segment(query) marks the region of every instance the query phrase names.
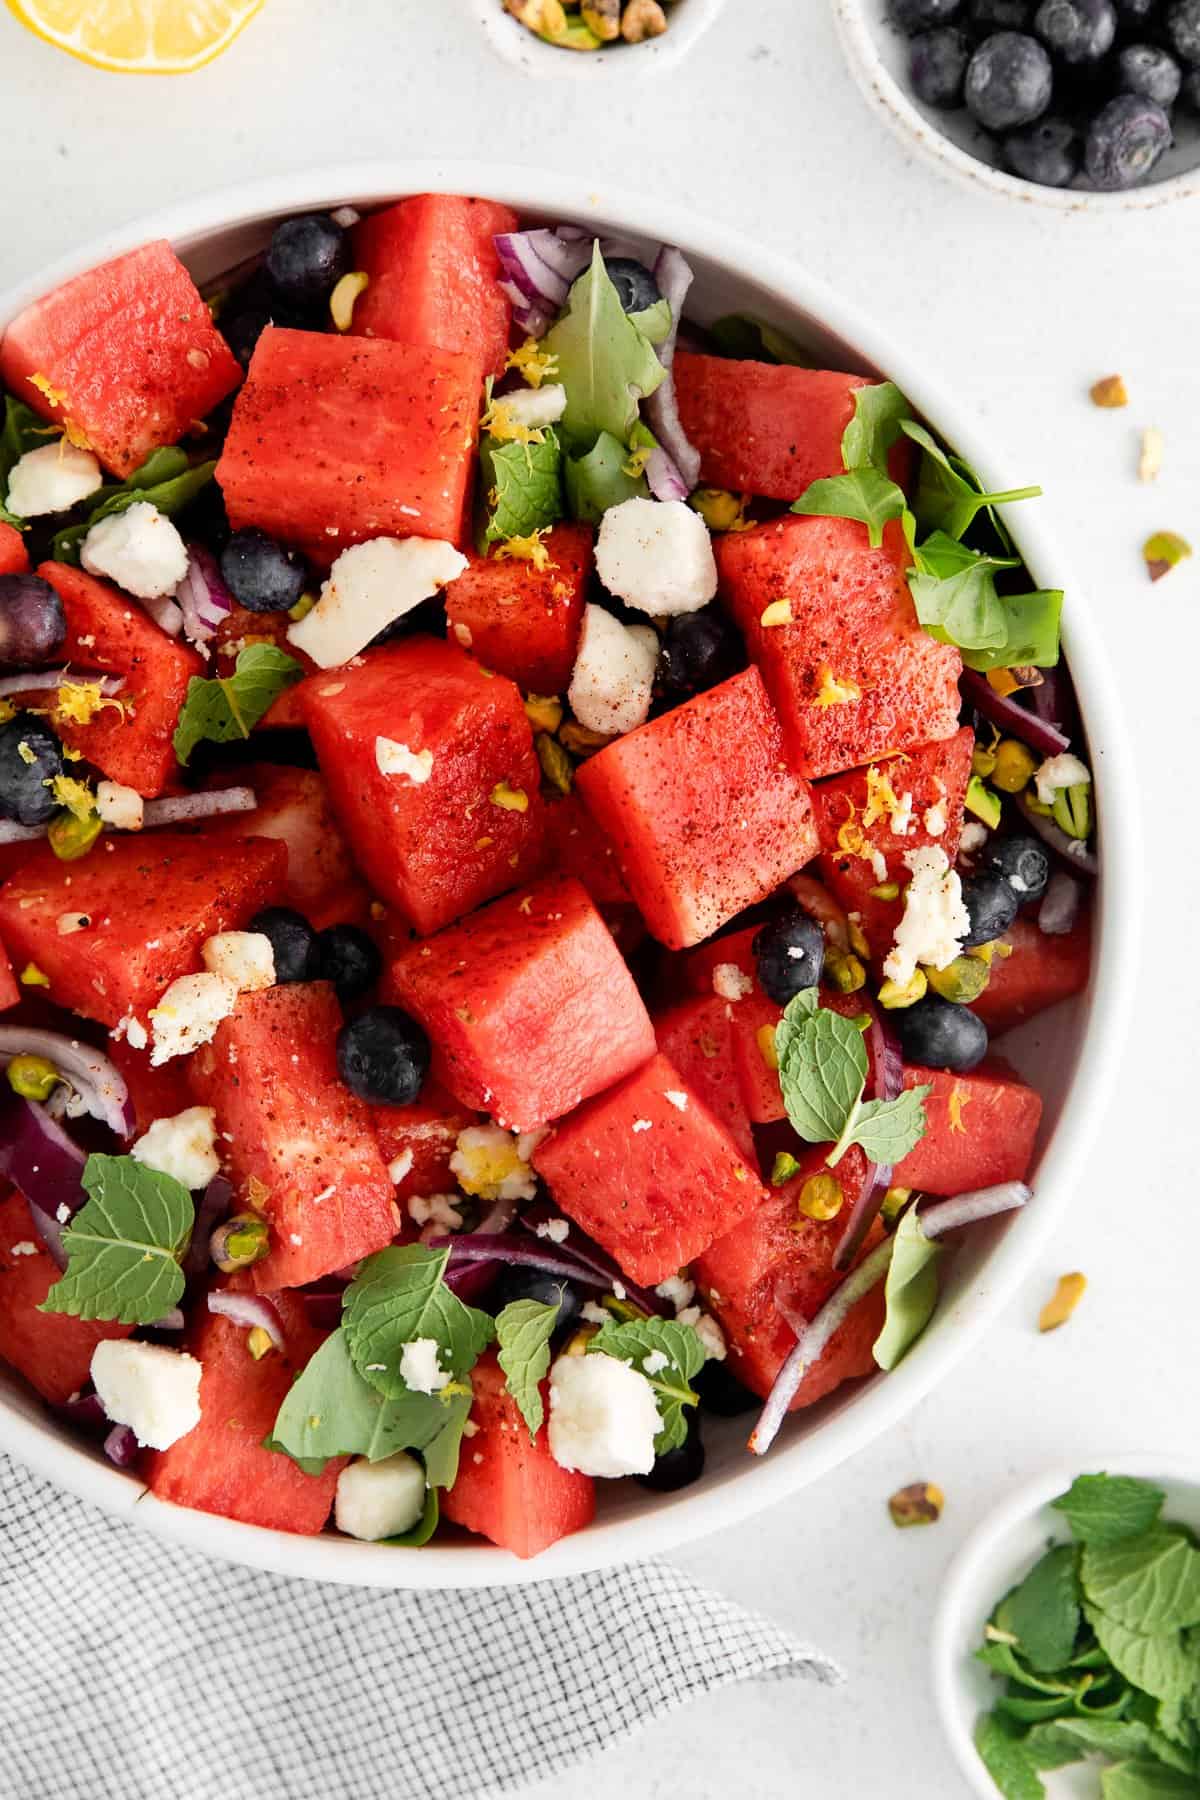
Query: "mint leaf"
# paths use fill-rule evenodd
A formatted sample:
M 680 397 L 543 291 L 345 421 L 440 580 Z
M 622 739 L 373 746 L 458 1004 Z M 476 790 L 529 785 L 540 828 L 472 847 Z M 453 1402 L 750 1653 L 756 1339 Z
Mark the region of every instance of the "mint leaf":
M 926 1327 L 936 1305 L 938 1294 L 937 1262 L 944 1247 L 925 1236 L 916 1208 L 910 1208 L 903 1216 L 893 1238 L 893 1250 L 885 1285 L 885 1317 L 883 1326 L 873 1346 L 873 1356 L 878 1366 L 886 1370 L 894 1368 Z
M 451 1402 L 438 1395 L 413 1394 L 406 1390 L 398 1399 L 386 1398 L 358 1373 L 351 1358 L 343 1329 L 332 1332 L 303 1368 L 280 1407 L 270 1438 L 270 1447 L 284 1452 L 309 1472 L 319 1472 L 327 1460 L 344 1455 L 364 1456 L 374 1463 L 406 1448 L 422 1450 L 436 1440 L 451 1418 Z
M 1165 1768 L 1159 1764 L 1136 1761 L 1122 1763 L 1101 1771 L 1100 1788 L 1103 1800 L 1196 1800 L 1198 1785 L 1196 1776 Z
M 888 453 L 900 435 L 902 422 L 911 414 L 911 407 L 900 389 L 890 380 L 857 388 L 854 392 L 855 414 L 843 433 L 841 449 L 845 469 L 872 468 L 886 474 Z
M 1078 1760 L 1088 1752 L 1096 1752 L 1115 1758 L 1130 1758 L 1150 1760 L 1186 1772 L 1192 1771 L 1191 1759 L 1160 1733 L 1142 1721 L 1131 1719 L 1096 1719 L 1064 1717 L 1037 1733 L 1031 1732 L 1025 1741 L 1029 1752 L 1036 1760 L 1045 1755 L 1061 1756 L 1061 1761 L 1051 1763 L 1038 1760 L 1038 1767 L 1052 1767 Z
M 1003 537 L 1004 533 L 994 510 L 998 505 L 1040 496 L 1043 490 L 1036 486 L 993 493 L 984 492 L 979 478 L 965 461 L 944 451 L 926 429 L 910 419 L 901 422 L 901 430 L 924 451 L 914 509 L 923 531 L 944 531 L 952 538 L 961 540 L 981 510 L 987 512 Z
M 368 1383 L 388 1398 L 399 1399 L 411 1393 L 398 1370 L 404 1345 L 419 1339 L 433 1339 L 438 1345 L 440 1367 L 457 1380 L 467 1373 L 494 1336 L 492 1317 L 464 1304 L 442 1281 L 450 1250 L 435 1251 L 420 1245 L 390 1247 L 364 1259 L 344 1298 L 343 1325 L 351 1358 Z
M 24 530 L 26 521 L 5 506 L 9 477 L 14 466 L 27 451 L 38 448 L 60 436 L 59 428 L 48 424 L 27 405 L 6 394 L 4 398 L 4 417 L 0 435 L 0 521 Z
M 1076 1700 L 1075 1695 L 1045 1696 L 1034 1697 L 1010 1692 L 996 1701 L 996 1708 L 1003 1714 L 1023 1723 L 1034 1723 L 1052 1721 L 1073 1712 Z
M 1109 1617 L 1085 1599 L 1083 1611 L 1102 1648 L 1115 1669 L 1133 1685 L 1161 1700 L 1172 1702 L 1184 1699 L 1192 1690 L 1197 1675 L 1179 1631 L 1153 1635 L 1136 1632 Z
M 808 1143 L 836 1143 L 862 1095 L 868 1070 L 868 1059 L 861 1029 L 854 1021 L 820 1005 L 816 988 L 802 990 L 789 1002 L 778 1025 L 775 1039 L 782 1095 L 789 1120 L 799 1135 Z
M 304 668 L 295 659 L 271 645 L 250 645 L 239 652 L 232 676 L 221 678 L 191 677 L 172 742 L 179 762 L 185 765 L 197 744 L 205 740 L 218 743 L 246 739 L 280 693 L 304 677 Z
M 68 1262 L 65 1273 L 53 1284 L 39 1311 L 65 1313 L 84 1319 L 150 1324 L 176 1305 L 184 1292 L 185 1278 L 179 1265 L 190 1238 L 196 1211 L 190 1194 L 177 1179 L 143 1166 L 131 1157 L 94 1154 L 88 1157 L 81 1179 L 89 1198 L 61 1235 Z
M 1065 1675 L 1050 1677 L 1041 1676 L 1026 1668 L 1011 1644 L 995 1641 L 987 1641 L 975 1653 L 975 1658 L 996 1673 L 1036 1693 L 1051 1696 L 1074 1698 L 1086 1685 L 1083 1675 L 1073 1680 L 1066 1679 Z
M 766 321 L 753 314 L 741 313 L 722 316 L 708 327 L 709 336 L 722 356 L 744 360 L 754 360 L 810 368 L 818 366 L 812 355 L 791 338 Z
M 514 537 L 527 537 L 556 523 L 563 515 L 561 471 L 563 452 L 554 429 L 546 428 L 542 443 L 501 442 L 488 435 L 480 445 L 481 487 L 488 512 L 481 539 L 484 545 Z
M 655 391 L 667 374 L 651 343 L 624 312 L 617 291 L 608 274 L 597 239 L 590 267 L 572 284 L 564 313 L 543 339 L 543 351 L 558 357 L 558 378 L 566 390 L 567 404 L 561 427 L 568 449 L 577 452 L 590 448 L 602 431 L 626 444 L 637 420 L 639 401 Z
M 1200 1623 L 1200 1553 L 1183 1537 L 1158 1527 L 1138 1538 L 1113 1544 L 1094 1543 L 1084 1548 L 1081 1579 L 1089 1600 L 1110 1618 L 1133 1631 L 1157 1635 Z
M 927 1125 L 924 1102 L 933 1084 L 924 1084 L 905 1091 L 893 1101 L 872 1101 L 860 1105 L 853 1126 L 853 1141 L 861 1147 L 869 1160 L 882 1164 L 895 1164 L 908 1154 L 926 1133 Z
M 1097 1473 L 1078 1476 L 1069 1490 L 1050 1504 L 1064 1515 L 1076 1540 L 1086 1544 L 1106 1545 L 1143 1535 L 1157 1522 L 1165 1499 L 1164 1491 L 1148 1482 L 1134 1478 Z
M 439 1488 L 431 1485 L 427 1487 L 425 1506 L 421 1517 L 409 1531 L 379 1541 L 395 1547 L 418 1548 L 426 1545 L 433 1537 L 440 1521 Z
M 545 1304 L 532 1300 L 517 1300 L 506 1305 L 496 1317 L 499 1364 L 505 1375 L 507 1389 L 517 1404 L 533 1440 L 545 1419 L 540 1385 L 548 1372 L 550 1361 L 550 1340 L 559 1318 L 559 1304 Z
M 1069 1544 L 1051 1549 L 997 1607 L 992 1621 L 996 1628 L 1017 1638 L 1016 1651 L 1037 1671 L 1051 1673 L 1064 1667 L 1072 1656 L 1081 1621 L 1080 1596 L 1076 1549 Z
M 699 1398 L 690 1385 L 705 1363 L 705 1350 L 693 1327 L 654 1316 L 604 1325 L 588 1343 L 588 1352 L 604 1353 L 631 1364 L 649 1381 L 655 1392 L 662 1427 L 655 1440 L 655 1453 L 661 1455 L 684 1444 L 688 1429 L 684 1406 L 697 1406 Z
M 859 467 L 839 476 L 815 480 L 789 510 L 796 514 L 845 518 L 866 523 L 870 545 L 877 548 L 883 543 L 883 527 L 904 512 L 906 505 L 903 490 L 877 469 Z
M 630 476 L 625 469 L 631 455 L 626 446 L 607 432 L 602 432 L 585 456 L 567 458 L 565 464 L 565 485 L 568 507 L 573 519 L 598 525 L 606 511 L 630 498 L 649 498 L 649 488 L 644 476 Z
M 1045 1800 L 1045 1788 L 1014 1727 L 1000 1716 L 993 1713 L 983 1715 L 977 1723 L 974 1735 L 976 1749 L 1004 1800 Z
M 54 560 L 78 564 L 81 544 L 91 527 L 101 519 L 123 511 L 138 501 L 149 502 L 169 518 L 178 513 L 205 488 L 214 475 L 216 464 L 214 460 L 191 466 L 185 452 L 176 447 L 155 450 L 122 484 L 105 484 L 86 503 L 87 511 L 83 521 L 61 528 L 53 537 L 51 553 Z
M 457 1475 L 464 1430 L 473 1402 L 473 1395 L 469 1389 L 463 1392 L 452 1393 L 447 1389 L 445 1397 L 434 1396 L 442 1408 L 443 1419 L 439 1432 L 424 1446 L 423 1457 L 427 1482 L 433 1488 L 448 1488 L 453 1486 Z

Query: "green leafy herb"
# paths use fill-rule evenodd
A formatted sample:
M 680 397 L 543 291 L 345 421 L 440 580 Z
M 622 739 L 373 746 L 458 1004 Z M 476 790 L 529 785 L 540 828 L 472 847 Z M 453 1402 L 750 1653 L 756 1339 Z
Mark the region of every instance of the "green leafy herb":
M 545 1417 L 540 1387 L 550 1364 L 550 1338 L 559 1319 L 560 1307 L 555 1303 L 544 1304 L 533 1300 L 517 1300 L 506 1305 L 496 1317 L 499 1364 L 505 1375 L 508 1391 L 516 1402 L 532 1438 L 536 1437 Z
M 427 1482 L 433 1488 L 450 1488 L 456 1479 L 465 1426 L 472 1406 L 473 1396 L 469 1389 L 464 1392 L 445 1392 L 444 1398 L 439 1397 L 443 1410 L 442 1428 L 424 1445 L 423 1456 Z
M 942 531 L 957 540 L 963 537 L 981 511 L 987 511 L 996 524 L 994 508 L 999 505 L 1039 496 L 1043 490 L 1035 486 L 993 493 L 984 491 L 978 478 L 966 462 L 945 452 L 928 431 L 911 419 L 902 421 L 901 430 L 924 451 L 914 510 L 922 528 L 927 532 Z
M 670 332 L 672 321 L 672 314 L 669 301 L 660 296 L 659 300 L 649 307 L 633 313 L 629 315 L 630 320 L 652 345 L 658 346 L 664 343 Z
M 1195 1774 L 1186 1774 L 1164 1767 L 1160 1764 L 1137 1761 L 1121 1763 L 1101 1772 L 1100 1782 L 1102 1800 L 1195 1800 L 1198 1784 Z
M 121 484 L 105 484 L 85 503 L 87 510 L 85 518 L 58 531 L 52 541 L 52 559 L 78 564 L 81 543 L 91 527 L 104 518 L 123 511 L 138 501 L 148 502 L 170 518 L 176 515 L 204 489 L 212 478 L 216 467 L 215 460 L 191 465 L 185 452 L 177 448 L 169 447 L 156 450 Z
M 1030 663 L 1040 667 L 1053 666 L 1059 659 L 1059 626 L 1063 596 L 1060 590 L 1013 596 L 999 594 L 996 585 L 997 572 L 1020 566 L 1018 558 L 998 557 L 974 551 L 938 530 L 919 546 L 911 546 L 915 565 L 908 571 L 908 583 L 921 624 L 934 639 L 959 646 L 969 667 L 984 669 Z
M 1196 1680 L 1196 1667 L 1187 1652 L 1182 1634 L 1177 1631 L 1151 1635 L 1135 1631 L 1110 1618 L 1099 1609 L 1085 1601 L 1084 1611 L 1100 1645 L 1114 1668 L 1135 1686 L 1161 1700 L 1178 1701 L 1189 1693 Z
M 483 545 L 515 537 L 527 537 L 550 526 L 563 517 L 561 444 L 553 428 L 546 428 L 542 443 L 501 442 L 487 435 L 480 445 L 481 490 L 485 498 L 486 519 L 481 536 Z
M 246 646 L 238 654 L 233 674 L 223 678 L 191 677 L 173 738 L 176 757 L 185 766 L 196 745 L 204 740 L 220 743 L 245 739 L 280 694 L 304 676 L 302 665 L 273 645 L 261 644 Z
M 435 1251 L 420 1245 L 390 1247 L 365 1259 L 344 1297 L 343 1325 L 349 1351 L 356 1368 L 373 1387 L 388 1398 L 399 1399 L 410 1393 L 398 1369 L 404 1346 L 419 1339 L 433 1339 L 438 1347 L 440 1367 L 458 1380 L 468 1372 L 495 1334 L 492 1317 L 463 1303 L 442 1281 L 450 1250 Z
M 1068 1491 L 1052 1502 L 1053 1508 L 1065 1516 L 1076 1540 L 1086 1544 L 1107 1545 L 1143 1535 L 1157 1523 L 1166 1494 L 1151 1483 L 1130 1477 L 1099 1473 L 1078 1476 Z
M 1072 1656 L 1081 1621 L 1080 1596 L 1076 1549 L 1068 1545 L 1052 1548 L 998 1606 L 992 1620 L 996 1628 L 1016 1638 L 1018 1652 L 1036 1670 L 1048 1673 L 1066 1666 Z
M 66 1271 L 52 1287 L 39 1310 L 87 1318 L 150 1325 L 178 1303 L 186 1284 L 180 1265 L 194 1222 L 194 1205 L 188 1190 L 176 1179 L 143 1166 L 131 1157 L 92 1154 L 85 1164 L 81 1181 L 90 1197 L 61 1235 L 68 1260 Z
M 996 1673 L 1040 1694 L 1071 1698 L 1079 1692 L 1083 1678 L 1075 1675 L 1068 1679 L 1065 1675 L 1051 1677 L 1038 1675 L 1024 1665 L 1013 1646 L 1005 1642 L 988 1641 L 975 1652 L 976 1658 Z
M 589 452 L 580 457 L 567 457 L 565 464 L 565 486 L 569 511 L 574 519 L 598 525 L 606 511 L 630 498 L 647 498 L 650 492 L 644 475 L 632 476 L 626 470 L 630 454 L 624 444 L 607 432 L 602 432 Z
M 859 1143 L 871 1160 L 897 1162 L 920 1140 L 926 1129 L 924 1101 L 931 1088 L 927 1085 L 908 1090 L 894 1102 L 862 1101 L 869 1065 L 860 1022 L 820 1006 L 816 989 L 806 989 L 790 1000 L 776 1031 L 776 1043 L 781 1089 L 788 1117 L 799 1135 L 810 1143 L 833 1143 L 827 1166 L 834 1168 L 851 1144 Z
M 6 394 L 4 398 L 4 413 L 3 426 L 0 430 L 0 521 L 24 530 L 26 521 L 5 506 L 9 477 L 13 468 L 23 455 L 58 437 L 60 429 L 46 423 L 27 405 Z
M 597 240 L 590 267 L 572 284 L 565 312 L 543 340 L 543 351 L 558 357 L 558 378 L 566 390 L 567 402 L 561 428 L 568 449 L 576 453 L 590 449 L 602 431 L 627 444 L 637 419 L 639 401 L 655 391 L 667 374 L 650 341 L 622 309 L 619 295 L 609 276 Z
M 406 1390 L 397 1398 L 386 1398 L 358 1373 L 350 1355 L 344 1330 L 338 1329 L 328 1336 L 298 1376 L 280 1408 L 271 1434 L 270 1447 L 281 1450 L 310 1472 L 320 1472 L 327 1460 L 344 1455 L 364 1456 L 374 1463 L 407 1448 L 422 1450 L 435 1441 L 451 1420 L 450 1405 L 462 1397 L 416 1394 Z
M 688 1434 L 684 1406 L 696 1406 L 699 1398 L 690 1385 L 705 1363 L 705 1349 L 693 1327 L 653 1316 L 603 1325 L 589 1342 L 587 1351 L 604 1353 L 631 1364 L 643 1374 L 654 1389 L 662 1428 L 655 1439 L 656 1455 L 682 1446 Z
M 973 670 L 984 672 L 990 669 L 1029 665 L 1045 668 L 1056 666 L 1060 655 L 1060 622 L 1064 596 L 1062 590 L 1044 590 L 1016 596 L 1001 594 L 998 598 L 1005 625 L 1005 640 L 994 648 L 962 649 L 963 663 Z
M 425 1546 L 433 1537 L 440 1521 L 439 1488 L 431 1484 L 427 1487 L 425 1504 L 421 1517 L 407 1532 L 392 1536 L 380 1541 L 395 1547 L 417 1548 Z
M 996 1714 L 984 1714 L 977 1723 L 974 1740 L 977 1751 L 1004 1800 L 1045 1800 L 1045 1788 L 1014 1726 Z
M 809 368 L 817 366 L 812 354 L 768 322 L 755 315 L 743 313 L 724 316 L 709 326 L 709 335 L 722 355 L 741 360 L 755 360 Z
M 884 526 L 904 513 L 906 502 L 903 490 L 885 474 L 874 468 L 859 467 L 839 476 L 815 480 L 790 509 L 797 514 L 846 518 L 865 523 L 871 547 L 882 545 Z
M 886 1370 L 893 1369 L 924 1330 L 935 1308 L 938 1294 L 937 1262 L 943 1247 L 926 1236 L 915 1208 L 910 1208 L 902 1218 L 894 1236 L 892 1256 L 885 1284 L 885 1321 L 873 1347 L 873 1356 L 878 1366 Z
M 855 414 L 843 433 L 841 449 L 845 469 L 872 468 L 886 474 L 888 453 L 900 435 L 903 421 L 909 417 L 912 409 L 900 389 L 889 380 L 860 387 L 854 391 Z
M 1064 1717 L 1036 1733 L 1031 1732 L 1026 1740 L 1027 1749 L 1040 1768 L 1058 1767 L 1079 1760 L 1086 1752 L 1097 1752 L 1116 1758 L 1145 1758 L 1175 1769 L 1191 1771 L 1193 1761 L 1161 1733 L 1142 1721 Z M 1056 1761 L 1042 1760 L 1054 1756 Z
M 1083 1580 L 1089 1599 L 1109 1617 L 1131 1630 L 1153 1635 L 1176 1631 L 1200 1622 L 1200 1553 L 1183 1537 L 1160 1526 L 1131 1541 L 1088 1544 L 1083 1553 Z

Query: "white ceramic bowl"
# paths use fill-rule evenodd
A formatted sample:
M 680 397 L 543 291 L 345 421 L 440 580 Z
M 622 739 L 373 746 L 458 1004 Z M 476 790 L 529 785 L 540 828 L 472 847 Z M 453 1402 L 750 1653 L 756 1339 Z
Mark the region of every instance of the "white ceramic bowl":
M 676 66 L 703 35 L 726 4 L 726 0 L 677 0 L 669 9 L 669 28 L 664 34 L 637 45 L 619 43 L 601 51 L 573 52 L 545 43 L 505 11 L 502 0 L 462 0 L 468 11 L 478 22 L 493 49 L 504 61 L 537 78 L 577 80 L 612 80 L 664 72 Z
M 934 1624 L 931 1651 L 935 1703 L 955 1757 L 972 1792 L 982 1800 L 998 1800 L 998 1791 L 974 1749 L 973 1732 L 978 1715 L 992 1705 L 1000 1688 L 985 1666 L 974 1659 L 986 1622 L 998 1601 L 1027 1573 L 1050 1542 L 1071 1541 L 1064 1518 L 1050 1508 L 1050 1502 L 1066 1491 L 1085 1465 L 1047 1471 L 1018 1488 L 982 1521 L 964 1544 L 947 1571 Z M 1166 1492 L 1163 1516 L 1183 1523 L 1200 1533 L 1200 1460 L 1148 1453 L 1094 1461 L 1085 1469 L 1148 1479 Z M 1094 1800 L 1098 1790 L 1095 1767 L 1073 1767 L 1043 1775 L 1049 1800 Z
M 1177 141 L 1160 162 L 1153 179 L 1142 186 L 1118 192 L 1099 192 L 1083 188 L 1053 189 L 1012 176 L 989 161 L 987 140 L 964 109 L 948 112 L 924 105 L 914 97 L 907 74 L 909 40 L 889 22 L 889 0 L 833 0 L 834 16 L 847 61 L 863 93 L 909 150 L 917 151 L 944 174 L 982 190 L 1021 202 L 1079 214 L 1141 211 L 1200 193 L 1200 127 L 1177 111 Z
M 1101 807 L 1105 876 L 1099 885 L 1094 976 L 1086 994 L 1008 1037 L 1005 1048 L 1038 1085 L 1046 1100 L 1035 1202 L 1020 1214 L 975 1230 L 950 1263 L 942 1302 L 927 1333 L 896 1372 L 858 1383 L 790 1420 L 774 1449 L 760 1463 L 745 1452 L 746 1420 L 709 1425 L 704 1479 L 674 1495 L 651 1495 L 632 1483 L 603 1483 L 596 1523 L 527 1564 L 478 1540 L 450 1542 L 413 1554 L 336 1537 L 300 1538 L 165 1504 L 55 1423 L 17 1379 L 0 1375 L 0 1446 L 68 1489 L 173 1540 L 232 1560 L 295 1575 L 385 1587 L 468 1587 L 534 1581 L 645 1557 L 726 1527 L 801 1489 L 894 1425 L 977 1342 L 1034 1262 L 1067 1206 L 1081 1153 L 1102 1126 L 1104 1102 L 1123 1045 L 1129 1000 L 1128 954 L 1140 926 L 1141 892 L 1135 805 L 1121 710 L 1088 622 L 1090 608 L 1049 530 L 1044 508 L 1030 506 L 1012 524 L 1036 582 L 1068 589 L 1066 645 L 1088 727 Z M 668 202 L 595 191 L 567 176 L 486 164 L 425 162 L 358 166 L 275 179 L 181 204 L 95 241 L 0 298 L 0 325 L 26 303 L 82 270 L 155 236 L 168 236 L 202 283 L 261 249 L 279 216 L 346 203 L 367 207 L 413 192 L 436 190 L 480 195 L 509 202 L 525 216 L 579 221 L 596 231 L 681 245 L 697 272 L 691 313 L 703 322 L 734 309 L 753 310 L 805 341 L 827 366 L 887 372 L 997 490 L 1029 478 L 1030 469 L 1000 467 L 982 426 L 874 320 L 868 320 L 791 262 Z

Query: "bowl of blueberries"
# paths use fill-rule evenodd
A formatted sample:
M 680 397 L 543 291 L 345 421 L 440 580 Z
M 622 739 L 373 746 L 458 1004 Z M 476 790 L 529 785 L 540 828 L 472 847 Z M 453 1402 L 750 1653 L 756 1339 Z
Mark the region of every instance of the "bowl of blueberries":
M 997 191 L 1078 211 L 1159 204 L 1200 191 L 1200 0 L 833 0 L 843 46 L 860 85 L 910 147 L 918 147 L 945 170 Z

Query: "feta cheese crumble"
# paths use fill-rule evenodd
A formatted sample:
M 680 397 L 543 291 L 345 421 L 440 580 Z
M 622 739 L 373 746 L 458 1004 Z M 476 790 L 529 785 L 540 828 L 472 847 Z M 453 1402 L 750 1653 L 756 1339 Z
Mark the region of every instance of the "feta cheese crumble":
M 128 593 L 144 600 L 171 595 L 187 573 L 188 555 L 184 542 L 173 522 L 147 501 L 137 501 L 120 513 L 110 515 L 93 525 L 82 542 L 80 560 L 85 572 L 110 579 Z
M 493 434 L 501 439 L 511 435 L 511 427 L 515 426 L 523 430 L 540 430 L 559 422 L 565 414 L 567 399 L 564 385 L 551 383 L 540 387 L 514 391 L 498 397 L 492 404 L 491 418 Z
M 911 834 L 913 814 L 913 794 L 906 791 L 900 797 L 899 802 L 890 819 L 890 829 L 893 836 L 906 836 Z
M 174 1178 L 189 1190 L 201 1190 L 219 1173 L 220 1165 L 215 1146 L 215 1110 L 211 1107 L 196 1105 L 173 1116 L 159 1118 L 131 1145 L 130 1156 L 144 1166 Z
M 938 837 L 944 834 L 947 822 L 945 808 L 943 802 L 938 802 L 925 810 L 923 817 L 925 831 L 932 837 Z
M 35 1256 L 39 1254 L 39 1246 L 30 1240 L 22 1240 L 11 1245 L 10 1254 L 15 1257 L 26 1256 Z
M 724 1361 L 727 1353 L 726 1341 L 718 1322 L 710 1315 L 694 1304 L 676 1313 L 678 1322 L 692 1327 L 700 1341 L 709 1360 Z
M 274 986 L 276 975 L 273 945 L 265 933 L 245 931 L 230 931 L 215 934 L 207 939 L 202 947 L 202 959 L 207 970 L 232 982 L 239 992 L 254 992 Z
M 641 1371 L 648 1377 L 660 1373 L 670 1365 L 669 1359 L 665 1353 L 660 1350 L 654 1350 L 644 1360 Z
M 1090 771 L 1079 758 L 1068 752 L 1045 759 L 1034 774 L 1037 799 L 1043 804 L 1053 806 L 1057 792 L 1092 781 Z
M 695 1294 L 695 1284 L 682 1275 L 673 1275 L 656 1286 L 655 1291 L 657 1296 L 668 1301 L 675 1309 L 677 1316 L 681 1310 L 690 1306 Z
M 718 996 L 729 1001 L 738 1001 L 753 992 L 753 980 L 734 963 L 727 962 L 717 964 L 712 971 L 712 985 L 714 993 Z
M 389 1178 L 395 1185 L 399 1185 L 411 1171 L 414 1163 L 414 1152 L 410 1149 L 405 1149 L 390 1162 L 387 1166 Z
M 981 822 L 970 820 L 964 824 L 960 835 L 959 848 L 961 852 L 970 855 L 982 848 L 988 837 L 988 830 Z
M 226 977 L 210 972 L 183 975 L 171 983 L 149 1015 L 152 1024 L 153 1042 L 150 1059 L 151 1066 L 157 1066 L 179 1055 L 189 1054 L 211 1040 L 220 1022 L 233 1011 L 238 993 L 235 983 Z M 131 1023 L 126 1035 L 130 1043 L 134 1042 Z
M 465 1193 L 486 1200 L 531 1200 L 536 1194 L 536 1179 L 527 1159 L 521 1155 L 523 1141 L 496 1124 L 469 1126 L 457 1135 L 455 1150 L 450 1157 L 449 1167 Z
M 689 1096 L 684 1090 L 665 1090 L 664 1096 L 667 1101 L 681 1113 L 687 1111 Z
M 565 1219 L 552 1219 L 539 1223 L 535 1228 L 535 1234 L 539 1237 L 559 1245 L 566 1241 L 569 1233 L 569 1222 Z
M 610 736 L 621 735 L 644 723 L 649 715 L 659 652 L 658 636 L 650 626 L 627 626 L 599 605 L 586 605 L 577 655 L 567 696 L 576 718 L 586 729 Z
M 377 633 L 438 592 L 467 568 L 467 559 L 450 543 L 435 539 L 378 537 L 344 550 L 334 562 L 317 601 L 306 616 L 288 627 L 287 639 L 323 669 L 345 664 L 369 644 Z
M 431 1394 L 449 1385 L 451 1377 L 439 1365 L 439 1345 L 434 1338 L 417 1338 L 404 1345 L 399 1364 L 399 1373 L 406 1386 L 413 1392 Z
M 90 452 L 76 447 L 63 439 L 23 453 L 9 472 L 6 503 L 9 510 L 20 518 L 27 519 L 65 512 L 96 492 L 104 482 L 98 459 Z
M 884 964 L 884 975 L 902 986 L 913 979 L 918 962 L 940 969 L 947 967 L 961 952 L 961 940 L 969 932 L 970 922 L 963 899 L 960 878 L 950 866 L 944 850 L 936 845 L 908 851 L 904 859 L 912 877 L 906 893 L 904 914 L 896 928 L 894 943 Z
M 463 1216 L 456 1204 L 457 1196 L 450 1194 L 437 1194 L 428 1196 L 411 1196 L 407 1201 L 407 1210 L 413 1222 L 422 1226 L 433 1225 L 446 1233 L 459 1230 L 463 1223 Z
M 609 592 L 652 616 L 667 617 L 696 611 L 716 595 L 717 572 L 708 529 L 699 513 L 682 501 L 661 502 L 634 497 L 608 509 L 602 517 L 595 548 L 597 575 Z
M 560 1356 L 550 1371 L 550 1407 L 548 1441 L 553 1459 L 564 1468 L 600 1478 L 649 1473 L 655 1461 L 654 1441 L 662 1426 L 653 1389 L 645 1377 L 629 1365 L 601 1352 L 577 1356 Z
M 102 778 L 96 785 L 96 810 L 101 822 L 117 829 L 136 831 L 142 830 L 144 819 L 144 802 L 142 797 L 134 788 Z
M 158 1450 L 166 1450 L 200 1423 L 201 1413 L 199 1394 L 202 1369 L 199 1361 L 187 1353 L 132 1340 L 108 1339 L 99 1343 L 93 1353 L 90 1372 L 98 1397 L 109 1420 L 132 1429 L 140 1445 Z
M 397 776 L 411 785 L 421 785 L 429 780 L 432 772 L 434 760 L 433 752 L 428 749 L 413 751 L 407 744 L 382 736 L 377 736 L 375 740 L 375 759 L 379 771 L 386 776 Z
M 371 1543 L 412 1530 L 424 1512 L 426 1493 L 425 1471 L 415 1458 L 403 1451 L 373 1463 L 364 1457 L 356 1458 L 343 1469 L 338 1478 L 335 1497 L 335 1523 L 340 1532 Z

